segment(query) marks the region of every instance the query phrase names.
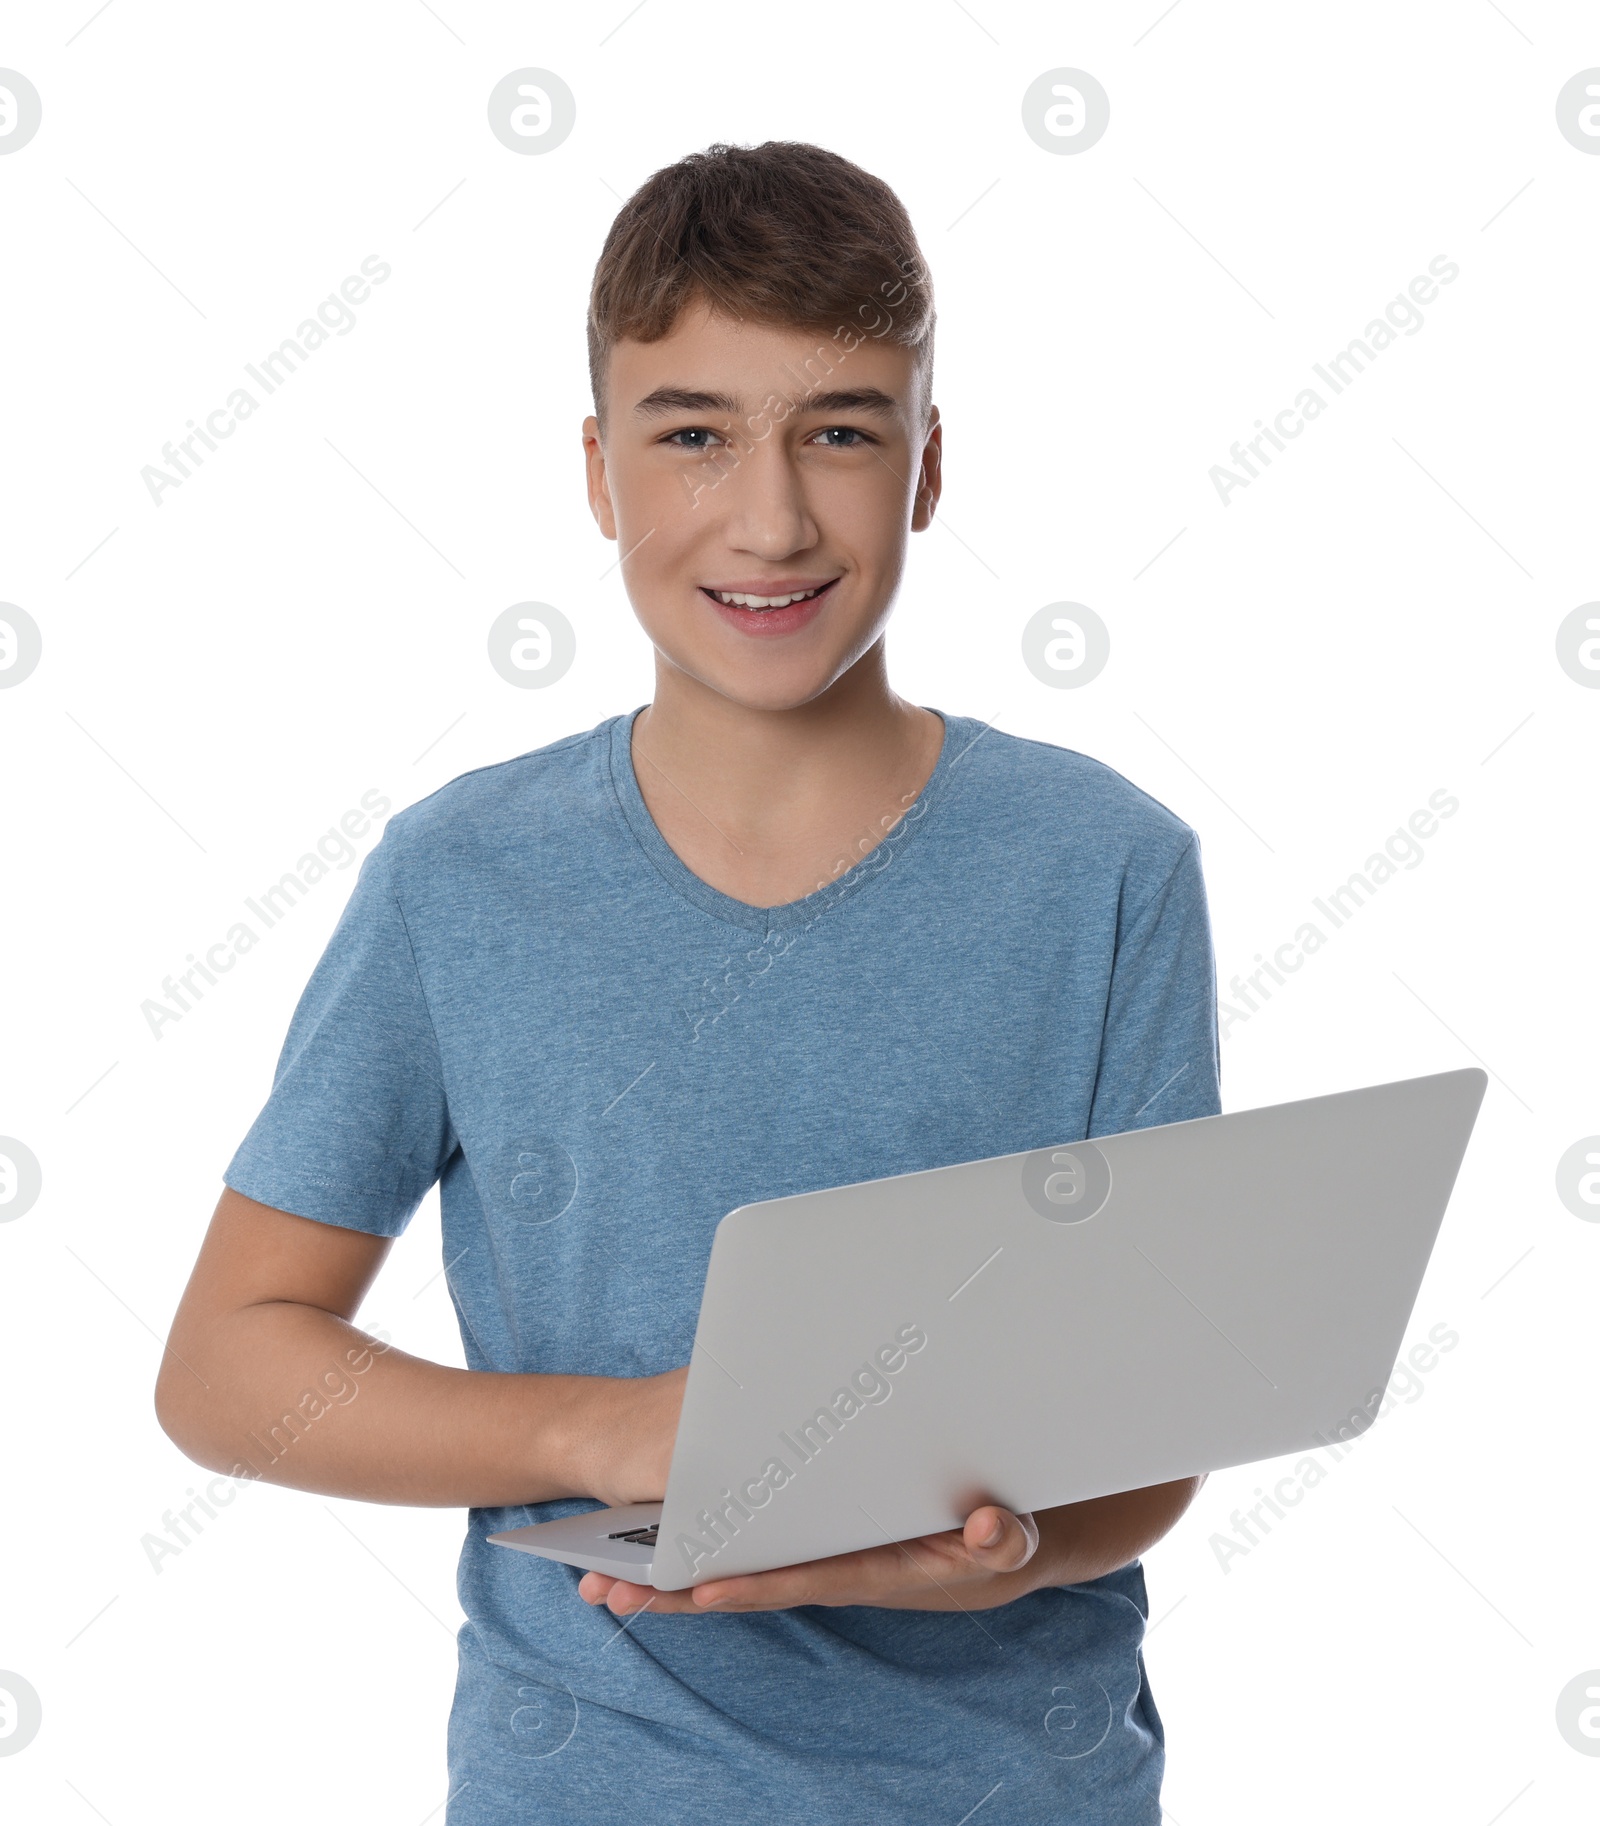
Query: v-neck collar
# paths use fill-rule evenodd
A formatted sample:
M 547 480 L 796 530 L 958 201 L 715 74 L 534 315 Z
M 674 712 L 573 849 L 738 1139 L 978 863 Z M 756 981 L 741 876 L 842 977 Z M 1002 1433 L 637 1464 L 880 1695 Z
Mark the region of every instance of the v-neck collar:
M 772 907 L 762 907 L 740 901 L 704 881 L 690 869 L 664 839 L 640 792 L 632 756 L 632 728 L 644 705 L 611 720 L 606 749 L 609 776 L 619 811 L 648 862 L 676 894 L 703 912 L 727 924 L 760 933 L 805 926 L 847 894 L 857 893 L 881 872 L 886 862 L 913 840 L 924 817 L 944 785 L 951 764 L 972 740 L 965 727 L 972 719 L 934 711 L 943 721 L 944 734 L 936 764 L 920 794 L 895 826 L 874 849 L 835 880 L 797 900 Z

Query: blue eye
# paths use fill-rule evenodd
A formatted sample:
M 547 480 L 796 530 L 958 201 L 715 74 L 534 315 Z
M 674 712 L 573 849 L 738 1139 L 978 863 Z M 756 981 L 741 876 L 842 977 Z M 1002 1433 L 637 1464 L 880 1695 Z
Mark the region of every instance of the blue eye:
M 708 438 L 720 435 L 705 427 L 688 427 L 667 435 L 663 442 L 670 444 L 681 438 Z M 674 447 L 692 451 L 702 451 L 708 448 L 706 444 L 697 443 L 691 444 L 679 443 Z

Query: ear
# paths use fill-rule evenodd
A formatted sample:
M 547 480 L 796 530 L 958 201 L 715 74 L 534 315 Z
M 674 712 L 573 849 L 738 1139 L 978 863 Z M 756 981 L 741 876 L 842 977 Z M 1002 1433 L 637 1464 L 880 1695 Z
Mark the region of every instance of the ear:
M 604 537 L 614 541 L 618 536 L 598 421 L 593 414 L 584 420 L 582 438 L 585 456 L 587 491 L 591 511 Z
M 922 453 L 911 525 L 912 531 L 922 531 L 932 523 L 942 487 L 942 427 L 938 410 L 936 406 L 930 408 L 930 423 Z

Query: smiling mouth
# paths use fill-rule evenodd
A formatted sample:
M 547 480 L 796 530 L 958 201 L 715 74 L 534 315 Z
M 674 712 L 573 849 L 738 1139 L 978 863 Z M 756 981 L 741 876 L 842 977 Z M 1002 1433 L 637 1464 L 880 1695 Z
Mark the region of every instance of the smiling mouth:
M 837 577 L 816 588 L 783 594 L 765 595 L 743 592 L 714 590 L 701 586 L 705 594 L 723 605 L 758 612 L 785 608 L 820 597 L 837 582 Z

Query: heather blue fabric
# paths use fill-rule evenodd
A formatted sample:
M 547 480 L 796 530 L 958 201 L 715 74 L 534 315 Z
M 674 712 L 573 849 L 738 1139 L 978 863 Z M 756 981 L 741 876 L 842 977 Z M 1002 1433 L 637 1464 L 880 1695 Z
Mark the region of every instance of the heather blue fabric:
M 893 832 L 833 884 L 783 908 L 750 908 L 703 883 L 672 853 L 646 811 L 628 754 L 633 712 L 521 757 L 467 774 L 390 819 L 294 1015 L 269 1099 L 225 1173 L 249 1197 L 319 1221 L 394 1236 L 441 1180 L 443 1257 L 471 1368 L 642 1376 L 687 1362 L 713 1229 L 724 1212 L 747 1202 L 1218 1112 L 1215 970 L 1196 834 L 1105 764 L 951 714 L 933 778 Z M 459 1679 L 449 1727 L 450 1826 L 525 1826 L 526 1822 L 806 1821 L 809 1826 L 927 1826 L 983 1806 L 983 1822 L 1157 1826 L 1165 1739 L 1140 1650 L 1148 1609 L 1141 1565 L 974 1614 L 813 1607 L 772 1614 L 616 1618 L 576 1597 L 577 1570 L 487 1544 L 489 1533 L 593 1506 L 571 1501 L 471 1512 L 460 1567 Z

